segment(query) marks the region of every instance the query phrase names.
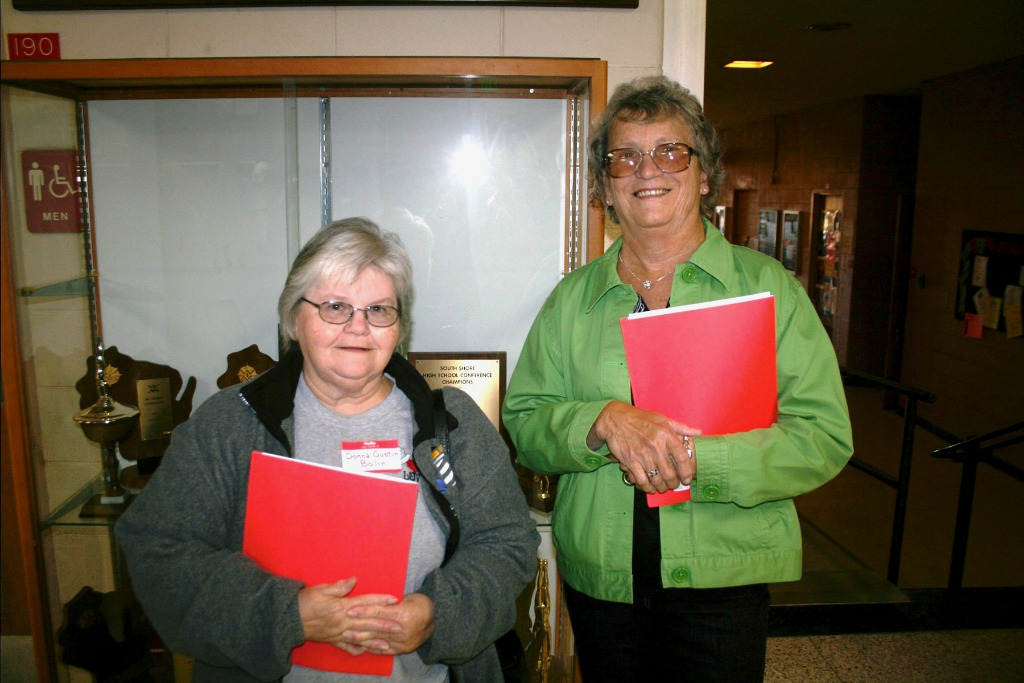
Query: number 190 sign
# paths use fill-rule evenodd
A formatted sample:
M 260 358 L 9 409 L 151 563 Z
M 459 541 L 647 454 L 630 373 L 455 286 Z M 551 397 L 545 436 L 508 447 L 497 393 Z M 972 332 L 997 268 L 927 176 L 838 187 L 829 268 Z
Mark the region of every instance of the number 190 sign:
M 11 33 L 7 35 L 9 60 L 57 60 L 61 58 L 60 52 L 59 33 Z

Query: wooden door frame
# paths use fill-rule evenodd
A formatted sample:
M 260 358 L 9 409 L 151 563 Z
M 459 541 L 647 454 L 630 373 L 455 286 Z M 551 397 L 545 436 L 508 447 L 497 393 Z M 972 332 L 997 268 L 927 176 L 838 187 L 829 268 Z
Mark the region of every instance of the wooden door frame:
M 44 571 L 35 478 L 30 455 L 26 402 L 23 382 L 22 361 L 15 309 L 16 299 L 13 280 L 7 196 L 5 184 L 0 183 L 0 253 L 2 276 L 0 283 L 0 300 L 2 304 L 0 315 L 0 369 L 3 397 L 2 405 L 5 446 L 2 450 L 4 483 L 5 513 L 3 521 L 4 553 L 10 552 L 9 541 L 14 543 L 14 559 L 6 558 L 5 565 L 14 571 L 4 577 L 8 608 L 24 612 L 16 618 L 3 618 L 0 628 L 4 636 L 29 634 L 32 638 L 34 662 L 38 681 L 45 683 L 56 680 L 55 659 L 49 655 L 53 650 L 53 631 L 48 607 L 49 603 Z

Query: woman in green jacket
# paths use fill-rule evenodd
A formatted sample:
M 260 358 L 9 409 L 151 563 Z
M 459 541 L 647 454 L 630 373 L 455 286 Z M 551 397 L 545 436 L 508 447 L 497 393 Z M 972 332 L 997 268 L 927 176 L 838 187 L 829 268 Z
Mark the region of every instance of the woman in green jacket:
M 603 256 L 569 274 L 553 291 L 535 320 L 508 388 L 502 416 L 523 463 L 536 472 L 560 475 L 552 532 L 585 681 L 713 680 L 758 681 L 763 680 L 770 582 L 798 580 L 801 572 L 801 537 L 793 497 L 814 489 L 838 474 L 853 452 L 850 423 L 837 362 L 831 343 L 801 285 L 771 257 L 729 243 L 704 217 L 710 215 L 724 175 L 719 144 L 696 99 L 676 83 L 655 76 L 618 87 L 589 143 L 593 192 L 623 233 Z M 634 408 L 619 321 L 630 313 L 765 292 L 775 295 L 778 419 L 771 427 L 713 437 L 659 414 Z M 671 490 L 689 484 L 691 501 L 658 508 L 648 507 L 646 494 Z

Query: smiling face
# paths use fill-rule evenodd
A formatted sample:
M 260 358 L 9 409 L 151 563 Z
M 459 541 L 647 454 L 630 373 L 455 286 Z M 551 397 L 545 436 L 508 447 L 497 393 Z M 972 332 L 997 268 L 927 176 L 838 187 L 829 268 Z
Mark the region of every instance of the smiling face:
M 362 412 L 385 398 L 390 391 L 390 383 L 383 378 L 383 372 L 401 338 L 401 321 L 389 327 L 376 327 L 368 325 L 364 311 L 355 311 L 351 319 L 345 324 L 331 324 L 321 320 L 317 307 L 300 301 L 301 308 L 297 319 L 296 339 L 304 355 L 304 373 L 306 383 L 322 402 L 340 412 Z M 338 277 L 316 285 L 306 293 L 305 298 L 316 303 L 330 300 L 343 301 L 357 308 L 382 304 L 398 307 L 398 301 L 391 279 L 378 268 L 367 268 L 353 281 Z M 350 410 L 355 405 L 359 410 Z
M 675 173 L 664 173 L 649 156 L 645 155 L 636 173 L 616 179 L 605 174 L 606 189 L 605 202 L 613 205 L 624 232 L 663 228 L 671 230 L 702 230 L 700 219 L 700 198 L 707 179 L 700 166 L 700 159 L 694 154 L 688 169 Z M 609 130 L 608 149 L 633 148 L 646 152 L 660 144 L 672 142 L 682 142 L 693 147 L 693 136 L 687 125 L 674 116 L 637 121 L 617 119 Z

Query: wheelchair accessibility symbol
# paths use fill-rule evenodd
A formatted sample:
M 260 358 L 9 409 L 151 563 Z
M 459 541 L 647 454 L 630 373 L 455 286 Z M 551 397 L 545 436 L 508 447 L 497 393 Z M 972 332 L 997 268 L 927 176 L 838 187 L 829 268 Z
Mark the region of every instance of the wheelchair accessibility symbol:
M 27 150 L 22 153 L 24 200 L 29 232 L 76 232 L 81 230 L 79 202 L 79 189 L 77 183 L 77 150 Z
M 32 162 L 32 168 L 28 173 L 34 201 L 42 201 L 44 183 L 52 197 L 59 199 L 77 193 L 77 189 L 71 185 L 62 174 L 60 165 L 52 165 L 52 176 L 47 182 L 45 170 L 39 168 L 39 162 Z

